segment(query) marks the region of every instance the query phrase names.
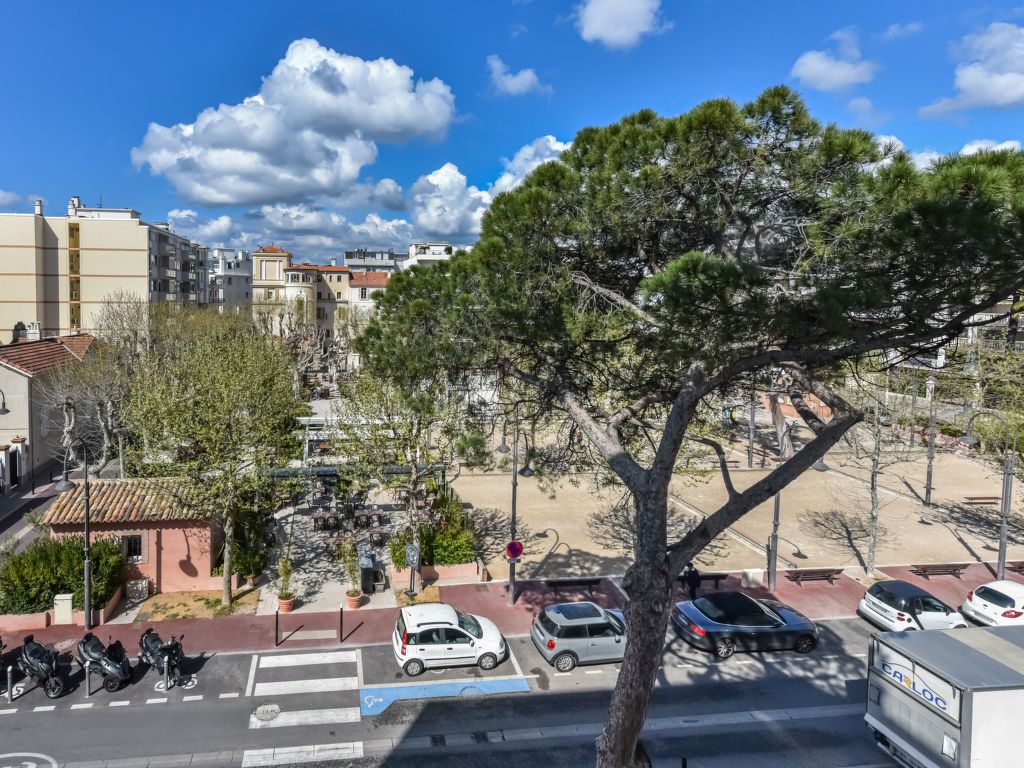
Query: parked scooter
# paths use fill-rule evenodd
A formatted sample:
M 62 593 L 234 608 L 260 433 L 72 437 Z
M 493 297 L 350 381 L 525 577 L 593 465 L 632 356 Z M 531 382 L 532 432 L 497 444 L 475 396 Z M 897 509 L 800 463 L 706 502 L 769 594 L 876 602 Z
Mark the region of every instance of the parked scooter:
M 118 691 L 124 683 L 130 681 L 132 674 L 131 664 L 120 641 L 113 641 L 105 647 L 102 642 L 90 632 L 86 634 L 77 646 L 78 656 L 74 659 L 83 669 L 87 669 L 90 674 L 99 674 L 103 676 L 103 685 L 105 690 L 111 693 Z
M 170 642 L 164 643 L 158 634 L 151 628 L 147 628 L 142 635 L 139 642 L 140 650 L 139 658 L 157 669 L 158 673 L 164 675 L 166 670 L 168 680 L 176 686 L 182 684 L 181 663 L 184 657 L 182 645 L 179 638 L 172 635 Z
M 35 641 L 33 635 L 28 635 L 24 639 L 17 665 L 23 675 L 32 679 L 37 685 L 41 685 L 47 697 L 53 699 L 60 697 L 63 693 L 65 688 L 64 680 L 60 675 L 57 660 L 58 654 Z

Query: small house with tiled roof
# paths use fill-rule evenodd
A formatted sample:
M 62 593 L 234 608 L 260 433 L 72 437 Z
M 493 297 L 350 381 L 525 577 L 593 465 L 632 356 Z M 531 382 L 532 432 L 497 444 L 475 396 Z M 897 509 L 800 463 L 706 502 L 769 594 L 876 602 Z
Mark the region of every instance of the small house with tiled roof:
M 89 479 L 89 511 L 91 538 L 116 538 L 120 540 L 127 565 L 126 579 L 132 581 L 147 580 L 151 594 L 163 592 L 212 590 L 222 587 L 222 577 L 212 575 L 211 569 L 220 559 L 223 537 L 211 511 L 197 495 L 189 492 L 188 486 L 176 479 L 140 478 L 136 479 Z M 59 494 L 42 517 L 42 523 L 50 528 L 54 536 L 82 535 L 85 516 L 85 483 L 77 479 L 75 489 Z
M 34 323 L 27 340 L 0 346 L 0 496 L 30 485 L 60 451 L 60 431 L 53 423 L 50 406 L 44 401 L 43 390 L 50 375 L 64 366 L 78 364 L 85 360 L 94 344 L 94 337 L 87 334 L 32 339 L 32 334 L 38 335 L 38 327 Z

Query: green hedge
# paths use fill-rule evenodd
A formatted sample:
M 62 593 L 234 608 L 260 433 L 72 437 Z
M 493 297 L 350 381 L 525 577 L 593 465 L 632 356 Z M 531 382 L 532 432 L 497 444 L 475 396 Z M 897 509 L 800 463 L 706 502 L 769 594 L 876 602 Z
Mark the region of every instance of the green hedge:
M 438 529 L 427 524 L 419 528 L 420 552 L 420 565 L 456 565 L 474 562 L 476 556 L 476 545 L 474 533 L 471 528 L 445 527 Z M 403 570 L 408 567 L 405 555 L 406 545 L 413 542 L 413 533 L 411 528 L 389 537 L 388 545 L 393 566 L 397 569 Z
M 55 594 L 73 593 L 75 608 L 82 606 L 84 577 L 83 568 L 83 536 L 61 538 L 37 538 L 25 551 L 12 555 L 0 564 L 0 614 L 18 614 L 33 613 L 52 609 Z M 120 583 L 124 563 L 120 542 L 115 539 L 101 539 L 92 542 L 90 549 L 92 576 L 92 601 L 94 609 L 103 606 L 110 600 Z

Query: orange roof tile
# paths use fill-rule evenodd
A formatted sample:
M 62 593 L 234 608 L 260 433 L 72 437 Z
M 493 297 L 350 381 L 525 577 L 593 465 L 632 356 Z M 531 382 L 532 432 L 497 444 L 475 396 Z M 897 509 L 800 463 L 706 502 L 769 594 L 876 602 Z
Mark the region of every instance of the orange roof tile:
M 158 478 L 154 479 L 90 479 L 90 523 L 103 523 L 152 522 L 166 520 L 201 520 L 210 518 L 210 514 L 203 509 L 195 491 L 178 478 Z M 78 480 L 76 489 L 59 494 L 42 519 L 43 525 L 79 525 L 84 523 L 84 481 Z
M 375 272 L 353 271 L 351 274 L 350 285 L 353 287 L 386 287 L 390 274 L 387 272 Z
M 278 253 L 291 255 L 292 253 L 276 245 L 268 245 L 270 246 L 263 247 L 256 251 L 258 253 Z
M 88 334 L 80 334 L 76 336 L 52 337 L 40 340 L 0 346 L 0 363 L 29 376 L 35 376 L 57 367 L 84 359 L 94 341 L 94 337 Z

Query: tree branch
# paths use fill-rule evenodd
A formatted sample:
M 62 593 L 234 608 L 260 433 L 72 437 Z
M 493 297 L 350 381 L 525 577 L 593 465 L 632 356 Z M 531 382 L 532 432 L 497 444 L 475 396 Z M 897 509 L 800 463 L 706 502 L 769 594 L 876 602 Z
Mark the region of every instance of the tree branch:
M 732 482 L 730 473 L 728 467 L 726 455 L 723 448 L 720 443 L 709 438 L 703 437 L 692 437 L 688 436 L 687 439 L 712 447 L 718 458 L 720 468 L 725 486 L 730 499 L 734 498 L 738 495 Z
M 663 327 L 657 319 L 617 292 L 598 285 L 585 273 L 576 271 L 571 273 L 570 278 L 573 283 L 586 289 L 603 298 L 611 304 L 626 309 L 646 324 L 659 329 Z

